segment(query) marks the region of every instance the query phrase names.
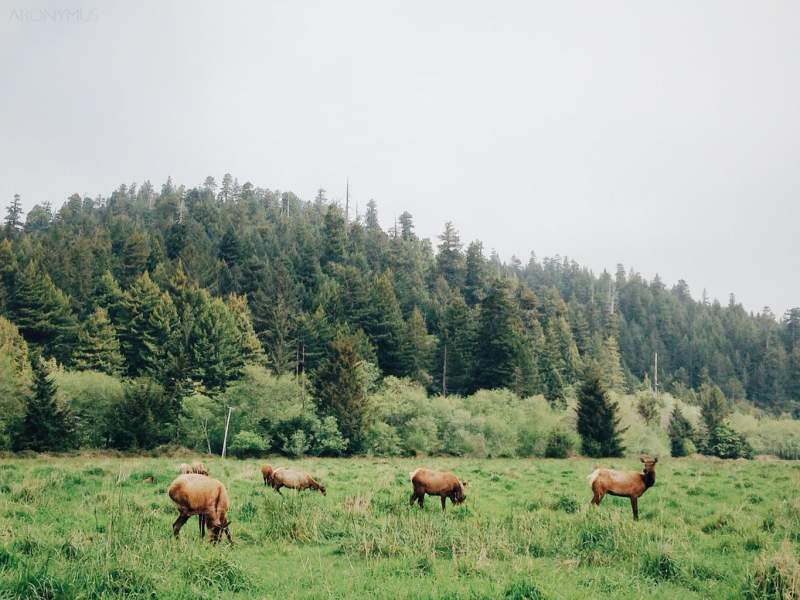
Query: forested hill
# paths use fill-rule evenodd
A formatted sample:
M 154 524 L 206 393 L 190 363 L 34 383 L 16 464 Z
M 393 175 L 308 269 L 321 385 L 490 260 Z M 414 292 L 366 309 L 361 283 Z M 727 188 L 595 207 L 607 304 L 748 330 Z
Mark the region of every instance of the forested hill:
M 599 275 L 560 257 L 502 263 L 497 256 L 487 257 L 480 241 L 463 244 L 454 225 L 448 223 L 436 242 L 417 238 L 411 214 L 404 213 L 391 231 L 382 230 L 374 201 L 362 216 L 348 215 L 321 192 L 313 201 L 236 182 L 227 174 L 219 186 L 209 177 L 201 187 L 187 189 L 167 181 L 158 192 L 150 184 L 122 186 L 107 198 L 70 197 L 58 210 L 39 204 L 23 215 L 17 198 L 8 208 L 0 251 L 0 312 L 18 328 L 29 345 L 72 369 L 91 368 L 135 376 L 147 372 L 175 390 L 189 384 L 211 390 L 223 388 L 246 360 L 263 361 L 278 374 L 299 368 L 312 373 L 337 341 L 345 340 L 366 364 L 375 364 L 383 375 L 410 376 L 435 392 L 465 394 L 480 388 L 507 387 L 521 394 L 541 393 L 557 402 L 588 360 L 600 361 L 610 387 L 633 389 L 652 380 L 653 356 L 658 351 L 659 385 L 683 396 L 704 382 L 716 382 L 729 398 L 748 399 L 767 410 L 796 412 L 800 395 L 800 307 L 778 319 L 767 309 L 753 316 L 731 297 L 727 305 L 692 298 L 684 281 L 668 289 L 658 278 L 648 281 L 618 265 L 616 273 Z

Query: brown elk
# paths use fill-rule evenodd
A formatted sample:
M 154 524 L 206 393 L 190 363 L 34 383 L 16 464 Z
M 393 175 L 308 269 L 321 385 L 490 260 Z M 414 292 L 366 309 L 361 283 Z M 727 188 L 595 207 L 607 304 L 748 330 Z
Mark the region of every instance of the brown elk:
M 204 522 L 209 524 L 212 543 L 217 543 L 222 533 L 225 533 L 229 542 L 233 543 L 227 518 L 230 502 L 226 489 L 222 483 L 207 476 L 196 474 L 182 474 L 177 477 L 168 488 L 168 495 L 178 507 L 179 515 L 173 526 L 174 536 L 178 537 L 180 530 L 188 519 L 193 515 L 199 515 Z
M 655 484 L 655 465 L 659 459 L 642 457 L 641 462 L 645 465 L 642 473 L 631 471 L 622 471 L 600 468 L 594 470 L 588 477 L 593 493 L 592 504 L 599 505 L 605 494 L 621 497 L 626 497 L 630 498 L 634 521 L 638 519 L 638 498 L 646 491 Z
M 209 476 L 209 471 L 203 463 L 198 461 L 195 461 L 190 465 L 186 463 L 181 463 L 178 468 L 180 474 L 196 474 L 205 476 Z M 205 534 L 206 524 L 204 515 L 200 514 L 198 517 L 200 538 L 204 538 Z
M 282 487 L 298 490 L 313 489 L 319 491 L 326 496 L 326 488 L 314 480 L 309 473 L 301 471 L 282 467 L 272 471 L 269 477 L 270 484 L 275 491 L 282 495 L 280 491 Z M 262 472 L 266 483 L 267 477 L 262 466 Z
M 261 466 L 261 471 L 265 487 L 266 485 L 271 485 L 271 481 L 274 470 L 270 464 L 265 464 Z
M 440 496 L 442 509 L 444 512 L 446 504 L 446 499 L 450 497 L 452 504 L 461 504 L 467 499 L 463 489 L 467 486 L 467 481 L 460 481 L 453 473 L 436 471 L 423 468 L 418 468 L 410 474 L 413 490 L 410 500 L 411 506 L 416 500 L 421 508 L 424 508 L 424 495 Z

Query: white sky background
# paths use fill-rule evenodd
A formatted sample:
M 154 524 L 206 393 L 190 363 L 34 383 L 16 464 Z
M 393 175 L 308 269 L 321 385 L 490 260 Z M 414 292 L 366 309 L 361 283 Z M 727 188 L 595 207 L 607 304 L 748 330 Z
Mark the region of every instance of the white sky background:
M 695 297 L 704 289 L 725 303 L 730 291 L 752 311 L 769 304 L 778 315 L 800 301 L 800 2 L 420 2 L 258 2 L 31 3 L 3 0 L 0 21 L 0 206 L 20 192 L 26 209 L 48 199 L 57 206 L 71 193 L 107 195 L 120 184 L 149 179 L 158 187 L 170 174 L 177 183 L 198 186 L 209 173 L 219 180 L 225 172 L 260 186 L 294 191 L 309 200 L 320 185 L 334 198 L 343 198 L 346 175 L 361 209 L 374 196 L 385 228 L 405 209 L 413 213 L 419 235 L 434 238 L 451 219 L 465 242 L 478 238 L 505 258 L 564 254 L 599 272 L 620 262 L 650 277 L 658 272 L 667 285 L 686 278 Z

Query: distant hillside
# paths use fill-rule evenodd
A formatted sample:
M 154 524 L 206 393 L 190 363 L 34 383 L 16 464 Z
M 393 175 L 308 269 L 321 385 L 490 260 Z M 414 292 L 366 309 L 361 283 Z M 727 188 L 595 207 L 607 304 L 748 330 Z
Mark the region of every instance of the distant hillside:
M 658 386 L 681 397 L 704 382 L 715 382 L 729 398 L 746 399 L 771 412 L 798 412 L 800 397 L 800 307 L 777 319 L 769 311 L 750 315 L 732 297 L 727 305 L 693 300 L 683 280 L 668 290 L 658 278 L 649 281 L 619 266 L 616 273 L 597 276 L 574 262 L 556 257 L 505 264 L 496 256 L 486 257 L 478 240 L 464 246 L 455 227 L 448 223 L 436 243 L 416 237 L 412 215 L 403 213 L 395 230 L 382 230 L 374 201 L 357 221 L 321 193 L 312 201 L 238 182 L 227 174 L 220 185 L 209 177 L 201 187 L 188 189 L 168 181 L 157 192 L 151 184 L 121 186 L 107 198 L 70 197 L 59 209 L 38 205 L 24 216 L 15 204 L 9 206 L 0 251 L 0 313 L 16 325 L 30 346 L 72 368 L 83 368 L 95 340 L 116 336 L 121 361 L 112 368 L 132 376 L 150 370 L 166 346 L 158 340 L 159 331 L 185 330 L 174 371 L 159 373 L 165 385 L 199 379 L 210 390 L 237 375 L 200 366 L 200 356 L 220 347 L 219 322 L 238 322 L 237 346 L 250 343 L 249 359 L 264 361 L 277 373 L 316 369 L 338 335 L 350 335 L 362 359 L 374 364 L 383 375 L 409 376 L 434 393 L 467 394 L 481 388 L 509 388 L 523 395 L 540 393 L 557 402 L 588 360 L 602 363 L 609 387 L 632 390 L 653 380 L 654 353 L 658 353 Z M 202 320 L 208 339 L 194 326 Z M 215 306 L 213 297 L 229 298 Z M 259 339 L 245 341 L 252 330 Z M 249 357 L 230 358 L 235 365 Z

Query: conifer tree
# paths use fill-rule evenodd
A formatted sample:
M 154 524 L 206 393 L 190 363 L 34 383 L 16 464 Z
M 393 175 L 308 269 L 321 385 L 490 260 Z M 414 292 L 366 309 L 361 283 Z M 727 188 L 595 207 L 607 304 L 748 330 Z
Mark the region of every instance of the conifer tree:
M 440 393 L 445 391 L 449 394 L 467 394 L 474 388 L 473 381 L 476 355 L 477 321 L 474 312 L 466 304 L 460 294 L 454 294 L 446 303 L 439 318 L 437 349 L 433 364 L 436 387 Z
M 76 321 L 70 310 L 68 298 L 52 282 L 49 275 L 42 270 L 37 263 L 32 261 L 24 268 L 18 272 L 14 280 L 14 289 L 9 308 L 11 319 L 19 329 L 29 344 L 41 350 L 48 357 L 54 357 L 63 364 L 68 362 L 71 351 L 70 347 L 76 332 Z
M 399 221 L 401 228 L 401 239 L 404 241 L 412 241 L 417 239 L 414 230 L 413 217 L 408 211 L 404 211 L 399 217 Z
M 342 212 L 338 206 L 332 204 L 328 206 L 324 219 L 323 240 L 323 252 L 320 263 L 323 267 L 330 263 L 343 263 L 345 259 L 347 241 L 346 226 Z
M 691 424 L 681 411 L 680 406 L 676 403 L 671 414 L 668 429 L 668 434 L 670 439 L 671 453 L 672 457 L 679 457 L 688 455 L 687 443 L 691 438 L 693 431 Z
M 129 374 L 135 376 L 141 374 L 151 365 L 153 358 L 153 349 L 157 348 L 165 333 L 153 327 L 155 322 L 150 319 L 161 301 L 162 292 L 150 277 L 147 271 L 136 279 L 126 293 L 121 303 L 121 316 L 118 328 L 121 348 Z
M 479 324 L 477 337 L 480 342 L 476 349 L 476 367 L 474 385 L 478 388 L 491 389 L 507 387 L 513 387 L 515 379 L 515 369 L 519 367 L 520 353 L 520 335 L 521 325 L 506 283 L 497 279 L 491 287 L 481 307 Z
M 413 379 L 426 386 L 431 383 L 431 377 L 429 373 L 433 347 L 433 336 L 428 335 L 424 317 L 418 307 L 415 307 L 406 322 L 404 334 L 404 355 L 403 360 L 405 373 Z
M 547 328 L 547 332 L 544 338 L 544 343 L 539 355 L 539 374 L 542 390 L 545 397 L 552 405 L 563 406 L 565 401 L 564 360 L 561 351 L 561 346 L 554 318 L 550 319 Z
M 363 366 L 361 358 L 356 350 L 357 343 L 353 337 L 340 332 L 330 344 L 328 355 L 322 362 L 314 374 L 315 399 L 320 416 L 331 416 L 335 418 L 344 437 L 350 440 L 349 448 L 355 452 L 361 449 L 369 418 L 369 407 L 362 370 Z
M 69 408 L 58 403 L 56 385 L 50 375 L 47 367 L 40 357 L 34 360 L 34 377 L 32 393 L 28 397 L 24 416 L 14 437 L 13 442 L 15 450 L 32 450 L 38 452 L 63 451 L 74 447 L 76 440 L 73 420 Z
M 369 303 L 365 308 L 365 316 L 361 319 L 355 319 L 354 323 L 359 323 L 375 347 L 379 366 L 386 374 L 400 376 L 410 373 L 410 366 L 403 363 L 403 343 L 405 326 L 403 320 L 401 310 L 395 294 L 390 273 L 384 273 L 373 280 L 372 287 L 368 297 L 363 298 Z
M 147 237 L 142 233 L 138 232 L 134 232 L 127 238 L 125 242 L 122 272 L 122 279 L 123 283 L 128 284 L 132 282 L 144 272 L 147 268 L 150 255 L 150 246 Z
M 602 374 L 598 366 L 592 365 L 585 370 L 584 376 L 579 385 L 577 396 L 578 402 L 577 409 L 577 429 L 582 441 L 582 451 L 585 455 L 593 457 L 613 457 L 622 456 L 624 452 L 621 437 L 625 430 L 619 427 L 621 418 L 618 414 L 618 403 L 610 400 L 602 382 Z
M 222 300 L 205 295 L 205 300 L 195 313 L 188 346 L 191 350 L 191 362 L 194 379 L 202 383 L 208 392 L 214 393 L 223 391 L 229 382 L 238 378 L 245 363 L 243 349 L 239 346 L 240 334 L 234 316 Z
M 474 306 L 482 302 L 486 294 L 486 261 L 483 255 L 483 248 L 481 242 L 474 241 L 469 244 L 466 255 L 466 266 L 464 288 L 464 296 L 465 300 L 469 306 Z
M 465 271 L 465 261 L 463 253 L 461 251 L 462 246 L 460 241 L 459 234 L 451 222 L 446 222 L 444 231 L 439 237 L 440 242 L 436 259 L 439 273 L 447 282 L 452 289 L 460 290 L 463 283 Z
M 124 365 L 118 338 L 105 309 L 98 307 L 92 315 L 87 319 L 78 333 L 75 351 L 72 358 L 72 364 L 79 370 L 92 370 L 106 373 L 112 375 L 120 373 Z
M 21 202 L 19 194 L 14 194 L 12 202 L 6 207 L 5 228 L 5 232 L 8 237 L 12 237 L 21 231 L 23 226 L 22 219 L 23 211 L 21 206 Z
M 238 334 L 238 344 L 244 359 L 245 363 L 254 364 L 263 364 L 265 360 L 264 350 L 254 330 L 251 314 L 245 296 L 231 295 L 227 297 L 225 302 L 235 321 Z

